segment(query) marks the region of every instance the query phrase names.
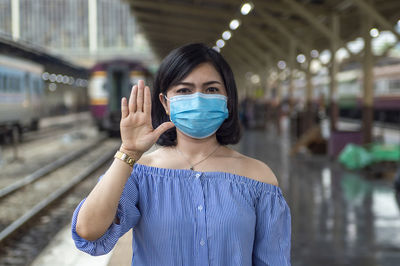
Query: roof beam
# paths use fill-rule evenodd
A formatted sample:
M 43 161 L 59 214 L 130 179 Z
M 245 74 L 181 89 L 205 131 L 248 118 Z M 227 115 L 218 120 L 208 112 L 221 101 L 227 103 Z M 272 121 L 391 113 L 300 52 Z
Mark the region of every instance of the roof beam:
M 278 54 L 279 57 L 286 58 L 286 53 L 276 44 L 265 35 L 261 30 L 252 28 L 253 27 L 248 27 L 247 31 L 251 34 L 253 35 L 253 37 L 257 39 L 261 42 L 269 47 L 274 53 Z
M 363 0 L 352 0 L 360 9 L 368 15 L 369 15 L 383 28 L 390 31 L 396 36 L 399 41 L 400 39 L 400 34 L 393 28 L 395 27 L 379 13 L 377 11 L 373 6 Z
M 266 22 L 270 24 L 275 28 L 289 40 L 293 40 L 300 49 L 305 53 L 310 52 L 305 49 L 307 49 L 299 39 L 285 27 L 283 23 L 282 23 L 277 19 L 263 10 L 261 9 L 257 9 L 256 11 Z
M 190 26 L 194 28 L 199 28 L 211 30 L 214 29 L 223 28 L 223 26 L 220 22 L 216 22 L 211 20 L 204 21 L 199 18 L 198 19 L 194 18 L 174 17 L 156 14 L 153 13 L 149 11 L 143 11 L 135 10 L 133 9 L 134 14 L 137 19 L 142 20 L 142 19 L 146 20 L 150 20 L 161 24 L 168 23 L 179 25 L 183 25 Z
M 327 38 L 331 40 L 332 40 L 337 37 L 333 36 L 333 35 L 331 30 L 326 26 L 316 19 L 316 16 L 305 8 L 304 6 L 293 0 L 283 0 L 283 2 L 287 3 L 293 11 L 294 11 L 301 16 L 306 20 L 316 29 L 323 35 Z
M 248 62 L 249 68 L 253 70 L 256 69 L 256 70 L 264 67 L 258 62 L 259 61 L 253 60 L 253 56 L 247 52 L 243 50 L 244 49 L 234 42 L 230 42 L 229 45 L 229 49 L 230 47 L 233 51 L 233 53 L 242 58 L 240 60 Z
M 262 60 L 266 57 L 264 56 L 266 52 L 264 51 L 256 45 L 255 46 L 254 42 L 249 41 L 249 38 L 243 37 L 245 38 L 237 38 L 237 42 L 238 41 L 245 46 L 245 49 L 249 52 L 247 53 L 252 55 L 252 60 L 254 60 L 256 62 L 261 66 L 266 65 L 266 64 L 265 60 Z
M 295 11 L 306 20 L 316 29 L 324 36 L 331 41 L 339 43 L 349 54 L 353 54 L 348 48 L 346 44 L 343 40 L 340 39 L 340 37 L 333 33 L 333 31 L 316 19 L 316 15 L 308 11 L 305 7 L 294 0 L 281 0 L 286 3 Z
M 150 31 L 156 33 L 160 33 L 161 35 L 165 35 L 167 36 L 172 35 L 174 39 L 177 37 L 182 40 L 191 41 L 187 39 L 189 35 L 192 39 L 192 37 L 196 37 L 196 39 L 213 38 L 216 36 L 212 33 L 202 32 L 201 33 L 187 29 L 183 28 L 176 29 L 172 30 L 168 30 L 168 28 L 151 24 L 143 24 L 142 22 L 141 26 L 144 30 L 145 32 Z
M 167 23 L 168 24 L 160 24 L 156 22 L 153 22 L 138 20 L 141 26 L 143 27 L 164 31 L 167 33 L 173 32 L 192 35 L 196 35 L 212 37 L 217 37 L 217 33 L 210 30 L 200 29 L 194 29 L 184 26 L 184 25 L 180 27 L 171 27 L 171 25 Z
M 188 4 L 180 4 L 168 2 L 164 2 L 141 0 L 131 0 L 130 3 L 131 7 L 136 8 L 151 8 L 155 9 L 169 13 L 181 13 L 193 16 L 199 16 L 217 19 L 220 20 L 227 20 L 231 17 L 227 15 L 226 10 L 206 7 L 202 5 Z
M 275 2 L 269 1 L 256 1 L 257 10 L 259 7 L 268 9 L 274 12 L 276 12 L 287 15 L 291 15 L 296 13 L 296 12 L 290 9 L 289 9 L 284 5 L 282 5 L 281 1 L 273 1 Z M 327 9 L 317 6 L 313 6 L 309 8 L 308 9 L 315 13 L 321 14 L 323 15 L 327 15 L 328 13 Z

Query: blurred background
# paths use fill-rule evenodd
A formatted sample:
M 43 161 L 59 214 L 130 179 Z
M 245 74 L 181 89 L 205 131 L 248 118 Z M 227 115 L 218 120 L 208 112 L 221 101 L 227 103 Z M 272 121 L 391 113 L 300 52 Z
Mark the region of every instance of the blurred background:
M 173 49 L 187 43 L 202 42 L 220 52 L 232 67 L 238 88 L 243 136 L 241 142 L 231 147 L 267 163 L 275 173 L 292 212 L 292 265 L 400 265 L 400 0 L 275 0 L 271 1 L 207 0 L 34 0 L 0 0 L 0 265 L 130 265 L 129 236 L 121 240 L 114 251 L 109 255 L 94 260 L 75 250 L 69 234 L 69 220 L 76 205 L 90 190 L 107 167 L 119 144 L 120 98 L 128 95 L 133 84 L 143 78 L 150 86 L 161 60 Z

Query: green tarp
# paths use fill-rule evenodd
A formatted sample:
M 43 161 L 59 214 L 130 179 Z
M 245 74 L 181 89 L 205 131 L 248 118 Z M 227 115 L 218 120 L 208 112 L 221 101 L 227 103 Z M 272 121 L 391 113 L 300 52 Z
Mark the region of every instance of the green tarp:
M 353 144 L 347 144 L 339 155 L 339 162 L 346 166 L 349 169 L 360 169 L 365 167 L 373 163 L 384 162 L 390 161 L 395 162 L 400 161 L 400 149 L 399 145 L 390 145 L 376 144 L 372 144 L 365 148 L 361 146 Z

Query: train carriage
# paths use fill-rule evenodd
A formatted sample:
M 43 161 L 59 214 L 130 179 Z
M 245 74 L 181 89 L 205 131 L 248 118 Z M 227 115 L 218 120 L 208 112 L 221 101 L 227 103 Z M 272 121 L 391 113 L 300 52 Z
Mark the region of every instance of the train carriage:
M 35 130 L 38 129 L 39 120 L 43 113 L 44 87 L 43 81 L 41 76 L 43 72 L 43 66 L 27 60 L 3 55 L 0 55 L 0 135 L 8 132 L 11 130 L 17 130 L 21 134 L 23 130 L 27 128 Z
M 90 108 L 92 116 L 95 120 L 99 130 L 105 130 L 111 134 L 119 131 L 119 124 L 121 116 L 120 104 L 122 96 L 129 98 L 129 96 L 132 86 L 137 83 L 139 79 L 144 79 L 146 84 L 151 85 L 152 81 L 152 77 L 150 73 L 140 62 L 125 60 L 112 60 L 98 63 L 91 69 L 88 89 L 90 102 Z

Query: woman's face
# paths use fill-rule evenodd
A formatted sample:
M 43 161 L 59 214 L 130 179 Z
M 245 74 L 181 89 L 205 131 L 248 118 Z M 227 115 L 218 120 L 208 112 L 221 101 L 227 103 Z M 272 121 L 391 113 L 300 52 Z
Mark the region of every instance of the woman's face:
M 174 96 L 191 94 L 199 92 L 206 94 L 219 94 L 227 96 L 226 88 L 225 88 L 223 80 L 219 73 L 211 63 L 202 63 L 192 70 L 190 74 L 176 85 L 170 87 L 167 91 L 167 97 L 170 98 Z M 170 108 L 169 105 L 169 101 L 165 101 L 164 96 L 161 92 L 159 98 L 165 109 L 169 113 Z

